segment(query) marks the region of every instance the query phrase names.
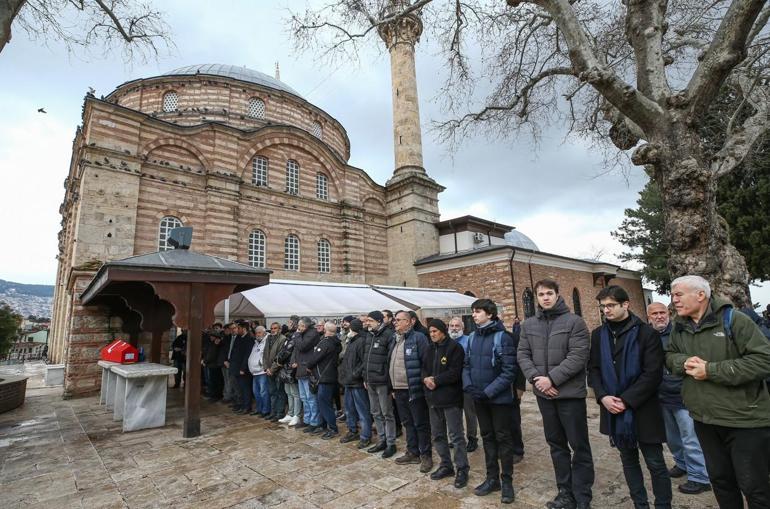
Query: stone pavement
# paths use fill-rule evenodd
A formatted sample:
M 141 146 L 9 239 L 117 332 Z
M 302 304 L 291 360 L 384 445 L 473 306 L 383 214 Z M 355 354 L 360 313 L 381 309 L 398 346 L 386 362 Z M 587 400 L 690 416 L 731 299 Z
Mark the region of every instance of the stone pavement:
M 62 401 L 60 388 L 46 388 L 31 380 L 24 407 L 0 415 L 0 507 L 7 509 L 27 507 L 76 508 L 128 507 L 133 508 L 173 507 L 232 508 L 383 508 L 392 506 L 441 509 L 499 507 L 499 492 L 483 498 L 472 495 L 472 487 L 483 481 L 483 453 L 480 449 L 470 455 L 472 466 L 469 487 L 456 491 L 451 478 L 433 482 L 414 465 L 402 466 L 335 441 L 327 441 L 255 417 L 234 415 L 221 404 L 202 403 L 202 437 L 182 440 L 182 392 L 170 389 L 166 428 L 121 433 L 120 422 L 112 422 L 112 413 L 97 405 L 97 397 Z M 522 408 L 526 453 L 524 461 L 515 467 L 516 502 L 510 508 L 540 508 L 555 495 L 552 467 L 542 433 L 540 416 L 532 393 L 525 394 Z M 611 449 L 606 438 L 598 434 L 598 408 L 589 400 L 591 437 L 596 468 L 593 506 L 598 509 L 631 507 L 617 452 Z M 680 480 L 674 480 L 674 508 L 716 508 L 712 493 L 686 497 L 675 490 Z M 403 437 L 398 441 L 399 453 L 403 450 Z

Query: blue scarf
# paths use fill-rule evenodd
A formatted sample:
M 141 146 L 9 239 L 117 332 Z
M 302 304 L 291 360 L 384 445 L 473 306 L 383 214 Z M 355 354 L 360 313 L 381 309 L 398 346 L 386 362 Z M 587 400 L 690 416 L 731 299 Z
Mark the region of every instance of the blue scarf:
M 637 339 L 639 324 L 632 327 L 625 335 L 623 349 L 621 356 L 620 376 L 618 379 L 613 360 L 613 346 L 610 340 L 612 332 L 606 322 L 601 329 L 601 370 L 603 387 L 607 394 L 617 397 L 636 381 L 641 372 L 639 349 Z M 620 414 L 609 414 L 610 422 L 610 443 L 612 447 L 627 448 L 637 448 L 637 441 L 635 426 L 634 410 L 628 408 Z

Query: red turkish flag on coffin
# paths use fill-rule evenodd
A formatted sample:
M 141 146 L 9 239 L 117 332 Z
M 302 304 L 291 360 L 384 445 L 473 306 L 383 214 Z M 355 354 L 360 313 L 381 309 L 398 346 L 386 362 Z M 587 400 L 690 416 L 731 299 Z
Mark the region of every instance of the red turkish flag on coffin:
M 105 346 L 100 352 L 101 361 L 102 360 L 124 364 L 135 363 L 138 361 L 138 350 L 130 344 L 120 339 L 116 339 L 116 340 Z

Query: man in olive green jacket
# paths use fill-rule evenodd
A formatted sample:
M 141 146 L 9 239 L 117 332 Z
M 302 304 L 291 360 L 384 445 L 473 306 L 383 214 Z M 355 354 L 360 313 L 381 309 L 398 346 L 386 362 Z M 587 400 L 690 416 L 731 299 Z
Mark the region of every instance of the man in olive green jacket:
M 725 315 L 733 304 L 712 296 L 708 282 L 699 276 L 685 276 L 672 281 L 672 300 L 677 313 L 666 354 L 666 365 L 673 374 L 684 376 L 682 398 L 695 423 L 695 430 L 702 447 L 708 472 L 717 500 L 721 508 L 743 508 L 743 495 L 751 508 L 770 508 L 770 490 L 767 455 L 770 450 L 770 399 L 764 381 L 770 373 L 770 344 L 752 320 L 738 311 L 733 311 L 729 326 L 725 328 Z

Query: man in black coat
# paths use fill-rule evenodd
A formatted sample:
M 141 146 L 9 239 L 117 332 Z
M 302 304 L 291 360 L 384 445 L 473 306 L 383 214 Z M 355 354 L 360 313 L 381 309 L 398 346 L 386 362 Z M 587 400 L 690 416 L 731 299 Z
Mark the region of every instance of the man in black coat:
M 339 435 L 333 403 L 333 399 L 337 388 L 338 376 L 338 363 L 339 355 L 342 349 L 341 344 L 337 336 L 337 326 L 332 321 L 323 323 L 324 335 L 318 342 L 307 362 L 307 369 L 313 378 L 319 382 L 316 395 L 321 422 L 312 433 L 317 434 L 325 429 L 321 439 L 329 440 Z
M 338 371 L 340 384 L 344 387 L 344 407 L 348 433 L 340 439 L 341 444 L 359 440 L 358 449 L 366 448 L 371 444 L 372 428 L 372 418 L 368 395 L 364 386 L 364 348 L 366 339 L 363 333 L 363 323 L 357 319 L 351 319 L 349 330 L 345 339 L 346 345 Z
M 248 359 L 251 353 L 254 342 L 254 337 L 249 334 L 249 325 L 247 321 L 238 321 L 236 324 L 236 335 L 233 339 L 233 342 L 228 362 L 228 368 L 230 373 L 236 380 L 240 390 L 241 399 L 233 409 L 236 414 L 245 414 L 250 411 L 252 395 L 252 377 L 248 367 Z
M 321 420 L 319 412 L 316 394 L 311 392 L 309 382 L 308 361 L 312 356 L 315 348 L 320 340 L 320 337 L 311 318 L 301 316 L 297 330 L 299 334 L 295 339 L 292 368 L 296 368 L 296 377 L 298 381 L 299 391 L 304 413 L 303 422 L 308 426 L 304 431 L 308 433 L 314 433 L 321 425 Z
M 462 373 L 465 355 L 463 347 L 449 336 L 446 324 L 442 320 L 434 319 L 429 322 L 430 346 L 422 352 L 421 372 L 425 389 L 425 396 L 428 405 L 433 444 L 440 459 L 440 467 L 431 474 L 431 479 L 438 480 L 455 474 L 447 440 L 447 430 L 454 449 L 454 462 L 457 472 L 453 486 L 459 489 L 467 485 L 469 468 L 463 424 L 463 407 L 464 395 L 462 387 Z
M 670 479 L 664 458 L 662 444 L 666 441 L 665 428 L 658 393 L 663 374 L 664 354 L 660 338 L 656 331 L 629 311 L 629 296 L 623 288 L 614 285 L 602 289 L 597 297 L 607 322 L 592 332 L 589 366 L 589 383 L 600 406 L 600 433 L 610 436 L 610 444 L 618 448 L 623 466 L 624 474 L 635 508 L 650 507 L 639 460 L 640 450 L 650 472 L 656 508 L 671 507 L 672 492 Z
M 185 330 L 174 339 L 172 346 L 172 357 L 173 365 L 177 368 L 177 372 L 175 375 L 175 382 L 173 388 L 178 388 L 183 380 L 186 367 L 186 356 L 187 334 Z

